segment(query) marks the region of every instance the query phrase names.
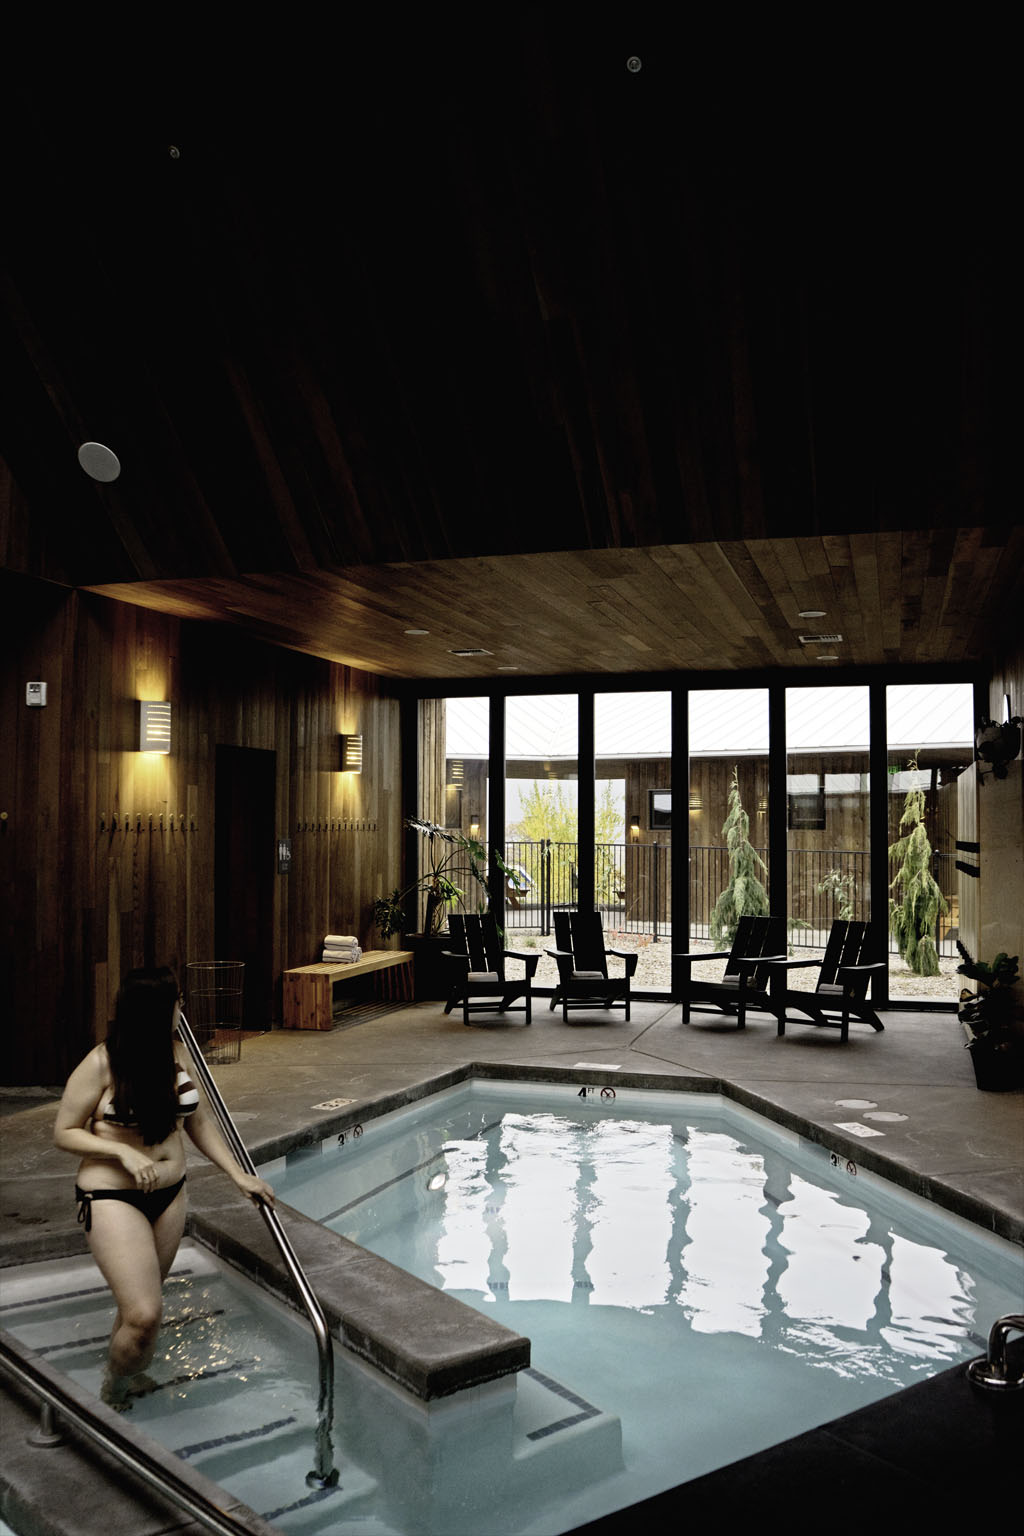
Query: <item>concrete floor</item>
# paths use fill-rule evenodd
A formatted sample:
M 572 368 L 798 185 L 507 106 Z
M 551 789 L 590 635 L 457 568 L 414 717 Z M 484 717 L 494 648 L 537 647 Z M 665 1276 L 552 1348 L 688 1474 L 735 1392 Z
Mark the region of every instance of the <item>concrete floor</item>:
M 360 1119 L 372 1104 L 416 1096 L 435 1080 L 477 1062 L 488 1073 L 507 1068 L 516 1075 L 560 1075 L 581 1068 L 586 1081 L 626 1081 L 649 1087 L 713 1080 L 753 1108 L 762 1108 L 848 1158 L 1024 1246 L 1024 1093 L 980 1093 L 960 1026 L 953 1012 L 889 1012 L 884 1035 L 855 1024 L 845 1048 L 835 1032 L 795 1026 L 779 1040 L 772 1020 L 753 1015 L 745 1033 L 710 1012 L 683 1026 L 679 1007 L 662 1002 L 634 1002 L 633 1017 L 576 1014 L 568 1027 L 538 998 L 532 1026 L 498 1021 L 466 1027 L 438 1004 L 422 1003 L 321 1034 L 281 1031 L 244 1038 L 239 1060 L 214 1069 L 219 1086 L 257 1162 L 297 1132 L 313 1140 Z M 990 1495 L 1006 1472 L 1002 1450 L 1008 1430 L 1020 1436 L 1023 1393 L 997 1407 L 968 1385 L 959 1369 L 852 1418 L 848 1435 L 822 1432 L 685 1486 L 686 1510 L 745 1511 L 769 1495 L 769 1484 L 832 1469 L 833 1485 L 875 1477 L 889 1514 L 900 1495 L 918 1512 L 933 1498 L 944 1509 L 943 1492 L 959 1475 L 966 1434 L 975 1473 L 986 1471 Z M 72 1200 L 73 1160 L 54 1150 L 50 1141 L 57 1089 L 3 1091 L 0 1121 L 0 1266 L 85 1251 Z M 674 1518 L 671 1494 L 649 1502 L 648 1530 Z M 613 1532 L 623 1517 L 612 1516 L 588 1529 Z M 851 1123 L 883 1133 L 868 1138 L 842 1127 Z M 107 1519 L 105 1530 L 142 1531 Z M 844 1107 L 843 1100 L 867 1100 L 870 1107 Z M 331 1111 L 316 1107 L 332 1100 L 347 1101 Z M 877 1112 L 906 1118 L 871 1121 Z M 906 1464 L 889 1448 L 904 1445 Z

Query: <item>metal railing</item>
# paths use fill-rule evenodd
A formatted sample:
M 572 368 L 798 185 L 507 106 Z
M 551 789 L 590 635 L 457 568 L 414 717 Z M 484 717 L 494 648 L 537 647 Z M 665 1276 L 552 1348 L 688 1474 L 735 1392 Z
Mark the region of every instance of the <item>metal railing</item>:
M 257 1200 L 260 1213 L 280 1252 L 311 1323 L 318 1348 L 318 1387 L 314 1466 L 305 1479 L 308 1485 L 323 1488 L 336 1486 L 339 1474 L 333 1465 L 332 1435 L 334 1396 L 334 1369 L 333 1344 L 323 1310 L 309 1283 L 276 1212 L 262 1200 Z M 183 1014 L 179 1013 L 178 1032 L 192 1059 L 198 1076 L 211 1104 L 223 1134 L 237 1161 L 244 1170 L 255 1175 L 256 1169 L 204 1059 L 197 1041 Z
M 6 1337 L 0 1336 L 0 1367 L 42 1404 L 40 1430 L 28 1438 L 37 1447 L 51 1447 L 64 1443 L 64 1437 L 55 1426 L 54 1414 L 74 1425 L 76 1429 L 117 1461 L 126 1466 L 148 1486 L 156 1490 L 215 1536 L 251 1536 L 252 1524 L 248 1515 L 234 1516 L 230 1510 L 215 1504 L 171 1468 L 155 1458 L 145 1447 L 120 1430 L 104 1423 L 83 1404 L 17 1351 Z
M 595 903 L 609 928 L 658 940 L 671 932 L 672 846 L 667 842 L 599 844 L 595 847 Z M 870 887 L 870 860 L 866 850 L 826 849 L 791 849 L 787 856 L 787 910 L 793 922 L 789 942 L 795 947 L 820 947 L 835 918 L 868 919 L 867 898 Z M 549 934 L 553 912 L 577 904 L 578 844 L 545 839 L 537 842 L 510 841 L 505 844 L 505 864 L 519 872 L 521 884 L 506 886 L 506 927 Z M 728 851 L 723 845 L 693 845 L 686 849 L 689 862 L 690 938 L 709 939 L 711 911 L 729 879 Z M 940 956 L 955 957 L 956 920 L 948 915 L 937 923 L 936 944 Z M 933 871 L 941 887 L 949 888 L 948 856 L 935 852 Z M 765 845 L 755 849 L 768 866 L 768 850 Z M 896 942 L 890 935 L 889 952 L 896 953 Z

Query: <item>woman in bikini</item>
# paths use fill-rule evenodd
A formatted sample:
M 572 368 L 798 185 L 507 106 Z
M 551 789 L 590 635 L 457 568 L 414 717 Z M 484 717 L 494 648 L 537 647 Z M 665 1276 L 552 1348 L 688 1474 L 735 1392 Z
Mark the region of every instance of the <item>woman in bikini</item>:
M 56 1147 L 81 1157 L 75 1192 L 90 1249 L 117 1302 L 103 1396 L 112 1403 L 123 1403 L 131 1381 L 152 1359 L 162 1319 L 162 1282 L 171 1267 L 183 1233 L 186 1210 L 184 1128 L 201 1154 L 230 1177 L 242 1194 L 274 1205 L 272 1186 L 240 1168 L 189 1077 L 187 1051 L 175 1035 L 180 1002 L 178 981 L 167 967 L 130 971 L 123 981 L 107 1040 L 89 1052 L 68 1080 L 57 1115 L 54 1139 Z

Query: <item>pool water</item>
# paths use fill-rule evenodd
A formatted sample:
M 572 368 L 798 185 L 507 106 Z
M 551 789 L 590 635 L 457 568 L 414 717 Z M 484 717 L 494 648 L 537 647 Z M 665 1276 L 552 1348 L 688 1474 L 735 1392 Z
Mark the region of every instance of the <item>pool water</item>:
M 991 1321 L 1021 1306 L 1022 1252 L 714 1096 L 622 1092 L 613 1099 L 559 1085 L 464 1085 L 263 1167 L 282 1199 L 532 1339 L 531 1370 L 433 1405 L 418 1404 L 338 1346 L 335 1441 L 340 1488 L 321 1491 L 306 1487 L 314 1448 L 316 1350 L 307 1324 L 194 1242 L 185 1241 L 166 1287 L 165 1322 L 148 1392 L 134 1402 L 128 1419 L 288 1533 L 316 1536 L 551 1536 L 775 1443 L 983 1352 Z M 0 1325 L 92 1392 L 98 1391 L 114 1312 L 109 1293 L 87 1257 L 0 1272 Z
M 263 1167 L 282 1200 L 488 1314 L 532 1340 L 532 1362 L 621 1424 L 623 1466 L 603 1480 L 604 1511 L 623 1506 L 828 1421 L 983 1352 L 994 1318 L 1020 1308 L 1024 1254 L 719 1096 L 622 1091 L 612 1098 L 571 1086 L 477 1084 L 457 1088 L 331 1142 Z M 576 1495 L 566 1503 L 579 1523 L 596 1512 Z

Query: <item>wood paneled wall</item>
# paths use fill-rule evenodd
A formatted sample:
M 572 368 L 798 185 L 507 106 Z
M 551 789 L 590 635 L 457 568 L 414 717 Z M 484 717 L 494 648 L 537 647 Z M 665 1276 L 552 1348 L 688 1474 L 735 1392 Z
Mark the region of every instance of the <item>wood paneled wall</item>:
M 245 1021 L 259 1028 L 279 1016 L 280 972 L 316 959 L 326 932 L 356 932 L 365 949 L 379 942 L 370 922 L 373 898 L 400 881 L 402 850 L 398 704 L 372 675 L 254 642 L 231 631 L 17 578 L 4 577 L 5 665 L 0 724 L 3 957 L 0 1000 L 9 1024 L 5 1080 L 16 1084 L 56 1084 L 106 1026 L 122 973 L 135 964 L 170 963 L 182 974 L 188 961 L 215 957 L 215 766 L 217 745 L 258 748 L 275 753 L 276 835 L 291 838 L 291 870 L 273 877 L 273 995 L 266 1000 L 266 1017 Z M 137 752 L 137 702 L 140 698 L 170 699 L 173 707 L 172 752 L 163 758 Z M 339 772 L 338 735 L 346 730 L 364 734 L 364 768 L 360 776 Z M 47 707 L 26 708 L 25 681 L 47 681 Z

